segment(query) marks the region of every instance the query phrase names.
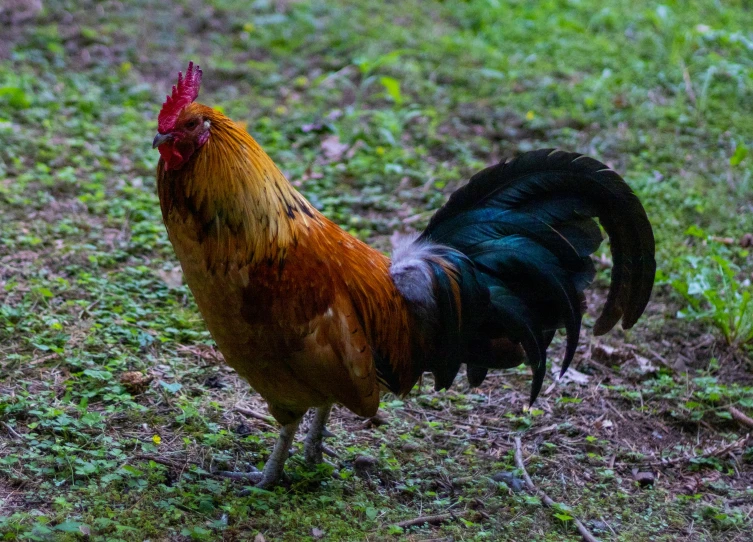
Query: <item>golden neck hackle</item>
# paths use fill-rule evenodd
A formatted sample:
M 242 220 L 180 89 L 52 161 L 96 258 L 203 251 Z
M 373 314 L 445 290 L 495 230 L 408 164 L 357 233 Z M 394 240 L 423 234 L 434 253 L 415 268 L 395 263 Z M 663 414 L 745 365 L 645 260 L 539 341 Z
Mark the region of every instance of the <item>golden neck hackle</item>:
M 181 170 L 165 172 L 160 168 L 160 183 L 173 186 L 160 187 L 160 199 L 166 221 L 171 211 L 182 214 L 189 212 L 200 228 L 199 234 L 205 246 L 207 259 L 215 263 L 256 264 L 262 262 L 282 262 L 289 247 L 294 246 L 302 230 L 320 220 L 320 215 L 292 186 L 270 158 L 253 138 L 240 126 L 219 112 L 195 102 L 190 107 L 192 111 L 200 114 L 210 122 L 210 138 Z

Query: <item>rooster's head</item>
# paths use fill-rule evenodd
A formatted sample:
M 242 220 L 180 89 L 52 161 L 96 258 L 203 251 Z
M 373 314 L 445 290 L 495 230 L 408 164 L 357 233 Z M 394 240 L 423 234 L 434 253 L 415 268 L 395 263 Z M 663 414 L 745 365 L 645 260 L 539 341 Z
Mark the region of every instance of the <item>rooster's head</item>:
M 176 170 L 181 168 L 190 158 L 209 138 L 210 121 L 201 114 L 202 106 L 194 107 L 193 104 L 198 95 L 202 76 L 202 69 L 190 62 L 184 78 L 183 72 L 179 72 L 177 85 L 172 87 L 172 95 L 167 97 L 158 116 L 158 132 L 153 142 L 153 148 L 158 148 L 161 156 L 164 160 L 166 170 Z

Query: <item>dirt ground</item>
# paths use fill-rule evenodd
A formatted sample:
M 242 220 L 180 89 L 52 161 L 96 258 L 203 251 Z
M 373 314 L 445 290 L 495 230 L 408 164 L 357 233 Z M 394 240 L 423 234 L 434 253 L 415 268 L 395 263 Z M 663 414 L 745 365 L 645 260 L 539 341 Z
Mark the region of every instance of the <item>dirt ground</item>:
M 735 264 L 741 288 L 749 288 L 750 256 L 736 240 L 751 229 L 750 156 L 734 166 L 739 146 L 753 141 L 750 122 L 730 109 L 751 105 L 750 8 L 703 2 L 693 9 L 649 3 L 546 2 L 535 8 L 523 2 L 401 3 L 246 2 L 56 1 L 15 0 L 0 7 L 0 420 L 0 533 L 6 540 L 580 540 L 576 519 L 601 540 L 753 541 L 753 365 L 748 344 L 730 344 L 708 318 L 693 317 L 674 284 L 690 256 L 708 262 L 709 239 L 734 237 L 718 249 Z M 539 401 L 529 410 L 529 368 L 492 372 L 480 388 L 471 389 L 461 374 L 452 390 L 436 393 L 429 375 L 404 399 L 385 395 L 378 419 L 365 420 L 338 406 L 328 427 L 336 436 L 326 442 L 331 465 L 310 473 L 302 465 L 299 441 L 280 489 L 238 497 L 246 482 L 222 474 L 262 466 L 277 433 L 262 400 L 222 362 L 196 310 L 164 232 L 154 189 L 155 152 L 149 147 L 162 97 L 189 57 L 206 65 L 202 99 L 245 123 L 311 203 L 355 235 L 387 251 L 393 231 L 420 229 L 452 190 L 482 165 L 532 148 L 556 146 L 586 151 L 624 173 L 645 203 L 657 233 L 660 273 L 651 302 L 635 329 L 594 337 L 590 329 L 606 297 L 611 260 L 604 248 L 574 364 L 562 380 L 555 380 L 565 344 L 558 336 L 549 354 L 551 366 Z M 528 488 L 515 458 L 517 437 L 525 468 L 541 494 Z

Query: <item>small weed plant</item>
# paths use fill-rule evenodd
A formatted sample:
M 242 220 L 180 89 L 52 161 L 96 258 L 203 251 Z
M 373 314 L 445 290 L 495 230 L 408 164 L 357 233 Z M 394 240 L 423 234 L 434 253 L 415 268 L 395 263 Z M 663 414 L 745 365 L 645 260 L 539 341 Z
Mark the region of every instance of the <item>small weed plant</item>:
M 688 303 L 687 309 L 678 312 L 678 317 L 703 320 L 707 321 L 720 331 L 729 344 L 741 346 L 753 342 L 753 311 L 751 278 L 735 260 L 748 258 L 748 251 L 734 252 L 720 243 L 712 242 L 707 245 L 709 254 L 705 256 L 684 256 L 678 263 L 679 273 L 671 282 L 674 289 L 680 293 Z

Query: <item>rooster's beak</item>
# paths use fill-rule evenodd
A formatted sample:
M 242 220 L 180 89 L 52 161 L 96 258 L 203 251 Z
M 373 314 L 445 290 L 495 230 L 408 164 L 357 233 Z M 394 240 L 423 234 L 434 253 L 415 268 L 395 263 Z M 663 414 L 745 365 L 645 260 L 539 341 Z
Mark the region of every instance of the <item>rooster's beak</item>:
M 153 149 L 156 148 L 165 143 L 172 140 L 173 138 L 172 134 L 165 134 L 157 133 L 153 141 Z

